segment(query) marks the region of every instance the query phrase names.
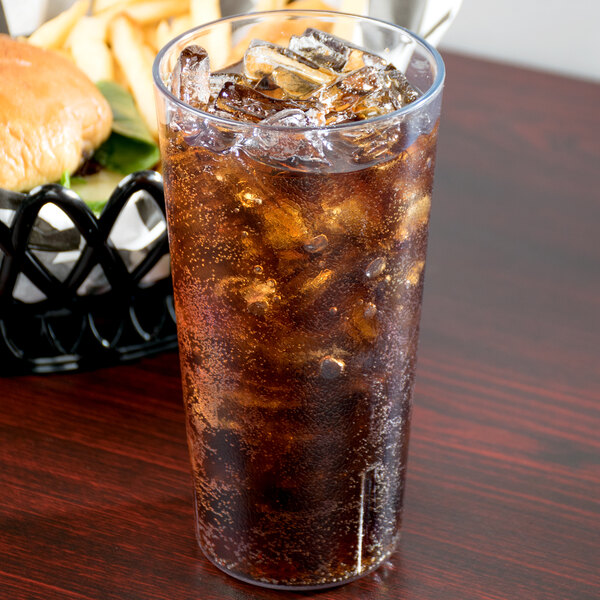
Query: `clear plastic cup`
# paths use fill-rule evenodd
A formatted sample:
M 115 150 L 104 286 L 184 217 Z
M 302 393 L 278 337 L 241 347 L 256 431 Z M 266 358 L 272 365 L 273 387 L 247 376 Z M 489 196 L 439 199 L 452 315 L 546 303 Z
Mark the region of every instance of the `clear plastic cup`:
M 200 27 L 177 38 L 162 50 L 154 65 L 187 430 L 194 480 L 198 541 L 212 563 L 237 578 L 268 587 L 304 590 L 338 585 L 372 572 L 394 551 L 400 532 L 410 417 L 436 145 L 444 76 L 443 62 L 434 48 L 406 30 L 381 21 L 336 13 L 284 11 L 237 16 Z M 192 43 L 208 48 L 212 64 L 219 69 L 238 60 L 252 37 L 282 44 L 308 27 L 324 28 L 394 63 L 422 93 L 419 99 L 392 113 L 362 121 L 327 127 L 285 127 L 235 121 L 191 108 L 169 92 L 168 79 L 181 50 Z

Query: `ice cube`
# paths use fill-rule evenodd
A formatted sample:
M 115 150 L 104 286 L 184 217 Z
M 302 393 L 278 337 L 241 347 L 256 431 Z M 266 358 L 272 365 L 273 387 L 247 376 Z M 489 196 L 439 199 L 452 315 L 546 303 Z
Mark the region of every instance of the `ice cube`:
M 246 279 L 240 276 L 230 276 L 221 278 L 217 283 L 214 289 L 215 296 L 219 298 L 225 298 L 232 301 L 240 292 L 247 283 Z
M 379 56 L 370 53 L 362 49 L 351 47 L 350 53 L 346 63 L 343 69 L 343 72 L 351 72 L 366 66 L 372 66 L 381 69 L 385 67 L 388 64 L 386 60 Z
M 348 194 L 344 197 L 337 194 L 330 194 L 321 201 L 323 212 L 317 219 L 317 227 L 321 228 L 328 232 L 365 239 L 376 236 L 383 226 L 383 218 L 378 205 L 366 198 L 366 191 L 358 189 L 356 194 Z
M 245 78 L 241 75 L 237 73 L 212 73 L 209 78 L 209 88 L 211 96 L 217 97 L 225 84 L 228 83 L 236 83 L 242 85 L 246 82 Z
M 265 128 L 257 128 L 251 139 L 247 140 L 246 147 L 253 156 L 259 155 L 280 161 L 285 161 L 299 154 L 302 146 L 308 142 L 302 135 L 299 136 L 285 130 Z M 261 124 L 291 128 L 306 127 L 309 123 L 309 118 L 301 109 L 287 109 L 276 113 L 264 119 Z
M 366 303 L 361 300 L 355 303 L 350 312 L 349 318 L 345 327 L 346 333 L 355 341 L 361 343 L 365 342 L 369 343 L 375 340 L 378 334 L 379 328 L 378 322 L 376 318 L 377 312 L 376 305 L 370 302 Z
M 199 121 L 195 118 L 190 118 L 183 122 L 182 126 L 189 128 L 184 137 L 186 144 L 190 146 L 202 147 L 217 153 L 225 153 L 231 151 L 241 140 L 241 134 L 232 131 L 212 122 L 208 119 Z M 220 116 L 229 116 L 226 112 Z M 214 112 L 207 107 L 208 112 Z M 219 110 L 217 114 L 221 113 Z
M 346 75 L 339 80 L 339 86 L 343 89 L 360 93 L 366 94 L 383 85 L 383 72 L 379 69 L 373 66 L 366 66 Z
M 412 287 L 418 284 L 425 265 L 425 261 L 421 260 L 422 261 L 415 261 L 407 273 L 405 283 L 407 287 Z
M 331 111 L 326 114 L 325 119 L 325 124 L 330 126 L 336 124 L 354 122 L 361 120 L 360 116 L 358 115 L 350 109 L 342 111 Z
M 389 64 L 385 69 L 367 66 L 353 72 L 317 93 L 318 99 L 333 110 L 327 116 L 327 124 L 349 121 L 349 113 L 353 114 L 354 120 L 362 120 L 390 113 L 399 109 L 418 98 L 419 94 L 408 82 L 402 73 Z M 357 133 L 350 132 L 348 141 L 355 145 L 354 161 L 363 164 L 375 161 L 381 161 L 393 156 L 406 146 L 407 126 L 397 121 L 391 121 L 385 130 L 381 129 L 363 130 Z
M 385 89 L 385 83 L 382 72 L 374 67 L 368 66 L 353 72 L 338 80 L 334 83 L 318 91 L 314 96 L 330 110 L 338 112 L 349 110 L 364 96 L 373 92 L 378 89 Z
M 203 108 L 209 100 L 210 93 L 209 78 L 209 71 L 210 67 L 208 54 L 204 48 L 196 45 L 190 45 L 183 49 L 172 73 L 170 85 L 173 94 L 188 104 L 197 108 Z
M 307 267 L 308 256 L 304 255 L 304 268 L 299 270 L 294 278 L 287 283 L 284 290 L 284 296 L 291 297 L 297 296 L 296 302 L 304 308 L 308 307 L 323 299 L 327 292 L 331 292 L 335 287 L 334 283 L 337 279 L 333 270 L 325 268 L 311 269 Z M 327 302 L 327 306 L 331 305 Z
M 372 66 L 381 69 L 388 64 L 386 60 L 379 56 L 368 52 L 344 40 L 322 31 L 310 28 L 300 36 L 291 36 L 289 44 L 289 49 L 320 66 L 339 72 L 351 72 L 366 66 Z
M 400 71 L 391 65 L 389 65 L 385 70 L 385 74 L 389 81 L 391 91 L 394 96 L 398 108 L 414 102 L 419 96 L 419 92 L 409 83 L 405 75 Z
M 309 117 L 305 112 L 299 109 L 285 109 L 266 118 L 262 121 L 262 124 L 285 127 L 305 127 L 311 124 Z
M 405 147 L 406 137 L 402 122 L 396 119 L 390 118 L 389 121 L 369 128 L 365 127 L 358 130 L 344 132 L 338 143 L 352 147 L 352 162 L 362 165 L 382 163 L 387 160 L 397 157 Z
M 261 214 L 264 228 L 265 237 L 268 243 L 277 250 L 290 249 L 297 247 L 308 237 L 308 229 L 303 217 L 300 209 L 297 204 L 290 200 L 284 199 L 278 199 L 277 204 L 266 206 Z
M 291 51 L 266 42 L 254 41 L 244 55 L 244 73 L 250 80 L 258 80 L 270 75 L 278 68 L 279 76 L 283 78 L 282 72 L 287 71 L 295 75 L 296 80 L 300 79 L 317 86 L 326 85 L 330 83 L 336 78 L 335 74 L 319 69 L 318 66 Z
M 246 140 L 245 146 L 248 153 L 260 160 L 285 162 L 288 167 L 303 168 L 304 163 L 309 163 L 314 169 L 320 161 L 328 166 L 324 153 L 322 136 L 319 131 L 294 131 L 295 129 L 324 124 L 323 117 L 323 111 L 311 106 L 306 112 L 298 108 L 286 109 L 271 115 L 263 120 L 260 124 L 274 126 L 278 129 L 257 127 L 253 135 Z M 305 102 L 299 102 L 298 105 L 305 105 Z
M 431 198 L 429 194 L 425 194 L 413 200 L 407 209 L 404 217 L 396 234 L 395 238 L 403 241 L 409 238 L 419 229 L 427 225 L 429 218 L 431 203 Z
M 281 67 L 277 67 L 272 73 L 271 76 L 276 85 L 282 90 L 283 94 L 296 98 L 310 96 L 313 92 L 322 87 L 320 83 L 315 82 L 301 74 L 289 69 Z
M 291 36 L 289 43 L 289 49 L 298 54 L 308 59 L 322 67 L 329 68 L 340 72 L 344 67 L 350 54 L 351 48 L 341 40 L 325 32 L 313 28 L 309 28 L 300 36 Z
M 314 95 L 327 108 L 328 113 L 332 111 L 337 112 L 345 111 L 351 108 L 358 98 L 357 94 L 348 93 L 337 85 L 337 83 L 336 83 L 321 89 Z
M 274 306 L 277 293 L 277 287 L 273 280 L 261 281 L 256 279 L 239 276 L 229 276 L 219 280 L 214 290 L 215 296 L 242 311 L 246 311 L 257 316 L 262 316 Z
M 300 289 L 301 293 L 315 298 L 324 292 L 327 288 L 334 273 L 329 269 L 322 269 L 315 277 L 311 277 L 303 283 Z
M 253 87 L 265 95 L 269 96 L 273 98 L 280 99 L 284 97 L 284 91 L 276 84 L 271 75 L 268 75 L 261 78 Z
M 226 82 L 216 100 L 216 107 L 221 110 L 227 113 L 237 120 L 249 122 L 258 122 L 281 111 L 288 109 L 300 109 L 303 107 L 309 108 L 315 103 L 309 104 L 298 104 L 296 101 L 276 99 L 265 95 L 254 89 L 232 82 Z
M 357 119 L 364 120 L 373 117 L 388 114 L 396 110 L 402 106 L 401 101 L 397 104 L 396 98 L 391 95 L 386 88 L 376 90 L 359 99 L 353 106 L 351 110 Z

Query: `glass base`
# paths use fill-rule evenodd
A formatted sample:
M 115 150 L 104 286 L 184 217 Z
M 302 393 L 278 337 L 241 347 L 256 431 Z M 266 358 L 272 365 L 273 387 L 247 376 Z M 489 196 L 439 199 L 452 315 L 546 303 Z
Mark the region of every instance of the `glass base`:
M 309 584 L 301 585 L 280 583 L 280 584 L 267 582 L 250 578 L 236 572 L 230 570 L 226 567 L 220 564 L 204 549 L 202 545 L 198 542 L 198 544 L 204 555 L 213 565 L 226 574 L 242 582 L 269 589 L 292 591 L 312 591 L 338 587 L 352 582 L 362 578 L 377 570 L 393 553 L 396 545 L 388 552 L 381 556 L 378 562 L 358 574 L 342 579 L 329 581 L 316 584 Z

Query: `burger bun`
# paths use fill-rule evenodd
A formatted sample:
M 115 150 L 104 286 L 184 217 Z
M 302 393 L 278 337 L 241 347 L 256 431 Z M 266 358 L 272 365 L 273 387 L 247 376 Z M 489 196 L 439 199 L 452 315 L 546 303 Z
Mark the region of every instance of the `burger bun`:
M 0 34 L 0 188 L 16 191 L 27 191 L 38 185 L 59 180 L 65 171 L 73 173 L 110 134 L 112 119 L 110 106 L 91 80 L 68 59 L 57 52 L 43 49 Z

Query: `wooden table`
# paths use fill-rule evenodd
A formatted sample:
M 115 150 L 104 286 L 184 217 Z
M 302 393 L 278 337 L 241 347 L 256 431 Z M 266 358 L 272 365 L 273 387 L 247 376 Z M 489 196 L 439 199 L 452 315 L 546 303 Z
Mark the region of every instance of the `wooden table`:
M 295 596 L 325 600 L 501 600 L 593 600 L 600 594 L 600 86 L 450 55 L 439 149 L 409 468 L 404 533 L 399 549 L 391 561 L 366 579 L 332 590 Z M 142 600 L 241 600 L 295 597 L 242 584 L 220 573 L 203 558 L 196 545 L 177 356 L 170 354 L 92 373 L 0 380 L 0 598 L 8 600 Z

